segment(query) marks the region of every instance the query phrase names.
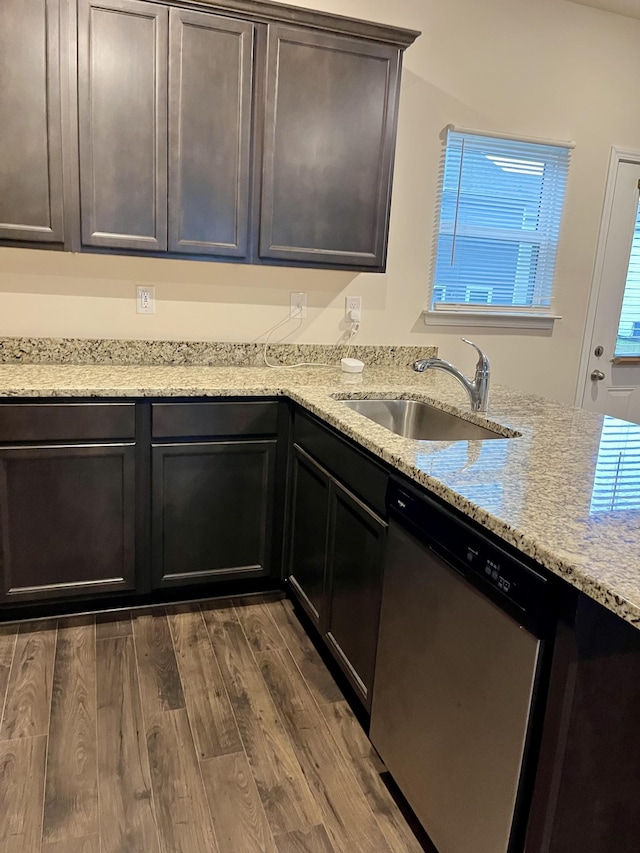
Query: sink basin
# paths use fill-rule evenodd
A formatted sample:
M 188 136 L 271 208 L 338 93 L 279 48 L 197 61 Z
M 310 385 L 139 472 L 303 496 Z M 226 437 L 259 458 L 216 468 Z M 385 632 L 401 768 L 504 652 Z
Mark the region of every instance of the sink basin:
M 341 399 L 344 405 L 397 434 L 410 439 L 446 441 L 500 439 L 514 437 L 518 434 L 505 435 L 481 426 L 426 403 L 418 401 L 401 399 Z

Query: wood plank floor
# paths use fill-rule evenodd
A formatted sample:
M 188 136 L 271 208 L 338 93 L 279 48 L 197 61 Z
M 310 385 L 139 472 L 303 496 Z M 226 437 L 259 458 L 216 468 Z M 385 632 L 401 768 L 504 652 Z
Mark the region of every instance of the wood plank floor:
M 420 853 L 421 848 L 380 778 L 381 767 L 366 737 L 287 601 L 271 596 L 120 613 L 0 627 L 0 853 L 306 853 Z

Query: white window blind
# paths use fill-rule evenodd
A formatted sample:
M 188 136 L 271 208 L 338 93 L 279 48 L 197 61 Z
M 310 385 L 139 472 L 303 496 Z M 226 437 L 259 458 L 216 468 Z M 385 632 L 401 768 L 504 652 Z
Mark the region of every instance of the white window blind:
M 640 355 L 640 205 L 639 203 L 637 214 L 628 270 L 615 350 L 615 355 Z
M 570 144 L 560 145 L 515 140 L 449 130 L 447 137 L 436 260 L 434 271 L 432 310 L 463 309 L 481 305 L 487 310 L 550 312 L 555 262 L 570 156 Z
M 591 513 L 640 509 L 640 425 L 606 416 L 603 422 L 590 508 Z

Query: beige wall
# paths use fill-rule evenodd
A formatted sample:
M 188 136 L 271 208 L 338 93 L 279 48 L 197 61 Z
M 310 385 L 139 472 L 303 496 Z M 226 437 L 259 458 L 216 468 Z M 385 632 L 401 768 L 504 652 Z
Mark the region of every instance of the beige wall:
M 302 5 L 423 30 L 423 35 L 405 54 L 388 265 L 386 275 L 253 267 L 212 263 L 0 249 L 0 335 L 253 340 L 286 314 L 291 289 L 308 292 L 309 316 L 300 329 L 295 322 L 281 331 L 291 331 L 290 341 L 335 342 L 343 332 L 344 295 L 361 295 L 364 303 L 360 343 L 437 344 L 443 356 L 470 368 L 474 358 L 457 339 L 462 332 L 484 346 L 492 358 L 495 380 L 567 401 L 573 401 L 610 148 L 614 145 L 640 150 L 640 112 L 637 108 L 637 83 L 640 78 L 640 22 L 559 0 L 381 0 L 297 0 Z M 425 327 L 420 313 L 427 300 L 442 128 L 449 124 L 576 141 L 557 267 L 557 310 L 563 317 L 551 333 Z M 158 309 L 154 316 L 135 315 L 134 284 L 155 283 Z

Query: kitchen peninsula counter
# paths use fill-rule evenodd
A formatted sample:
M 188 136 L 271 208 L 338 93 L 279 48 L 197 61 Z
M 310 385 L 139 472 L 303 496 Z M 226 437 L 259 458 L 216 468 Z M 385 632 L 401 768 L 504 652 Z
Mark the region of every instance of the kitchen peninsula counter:
M 428 489 L 631 624 L 640 627 L 640 464 L 638 468 L 637 502 L 629 492 L 629 471 L 625 471 L 627 486 L 625 504 L 639 507 L 616 509 L 616 472 L 609 473 L 604 447 L 614 423 L 599 415 L 497 385 L 492 388 L 487 418 L 495 427 L 519 431 L 520 437 L 501 440 L 443 442 L 406 440 L 342 405 L 335 397 L 403 397 L 427 401 L 483 424 L 484 417 L 471 412 L 465 392 L 452 377 L 434 371 L 419 375 L 406 366 L 372 366 L 359 375 L 343 374 L 338 367 L 308 367 L 298 368 L 107 365 L 1 364 L 0 369 L 0 396 L 15 398 L 52 398 L 233 397 L 287 396 L 409 478 Z

